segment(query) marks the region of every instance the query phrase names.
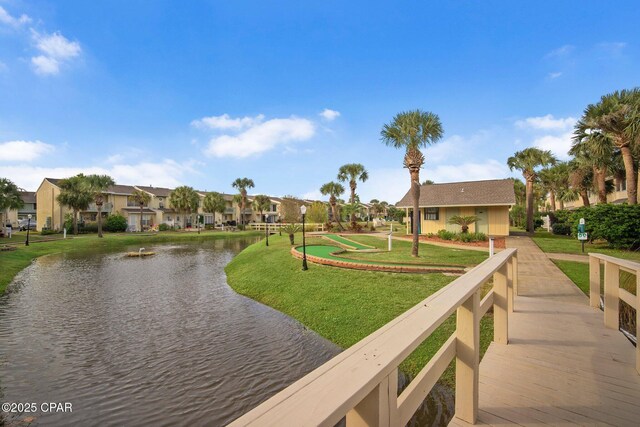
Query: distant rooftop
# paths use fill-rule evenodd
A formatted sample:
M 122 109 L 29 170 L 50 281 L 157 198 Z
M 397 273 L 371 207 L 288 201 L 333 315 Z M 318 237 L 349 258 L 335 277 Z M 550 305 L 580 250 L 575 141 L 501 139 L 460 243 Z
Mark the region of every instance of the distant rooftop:
M 516 205 L 513 179 L 501 179 L 499 180 L 490 180 L 421 185 L 420 192 L 419 207 L 470 206 Z M 410 189 L 401 200 L 396 205 L 397 207 L 410 208 L 414 205 Z

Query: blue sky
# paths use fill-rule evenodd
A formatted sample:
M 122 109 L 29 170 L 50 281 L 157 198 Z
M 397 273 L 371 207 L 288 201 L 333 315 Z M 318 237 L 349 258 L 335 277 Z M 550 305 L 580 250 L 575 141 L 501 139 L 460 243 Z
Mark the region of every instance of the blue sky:
M 255 193 L 319 197 L 318 187 L 336 177 L 338 166 L 358 161 L 369 169 L 370 180 L 359 186 L 362 200 L 377 198 L 396 202 L 408 189 L 409 174 L 402 166 L 403 152 L 384 146 L 379 139 L 380 128 L 401 111 L 418 108 L 439 114 L 445 130 L 444 139 L 424 151 L 427 159 L 421 178 L 444 182 L 518 176 L 507 169 L 505 160 L 516 151 L 533 145 L 552 150 L 560 157 L 566 157 L 572 126 L 584 107 L 609 91 L 640 85 L 640 8 L 635 1 L 539 1 L 535 2 L 489 1 L 392 2 L 208 1 L 171 2 L 165 1 L 66 1 L 0 0 L 0 177 L 8 177 L 26 189 L 35 190 L 44 176 L 62 177 L 81 172 L 109 173 L 120 183 L 163 186 L 190 185 L 202 190 L 233 191 L 230 184 L 237 177 L 250 177 L 256 182 Z

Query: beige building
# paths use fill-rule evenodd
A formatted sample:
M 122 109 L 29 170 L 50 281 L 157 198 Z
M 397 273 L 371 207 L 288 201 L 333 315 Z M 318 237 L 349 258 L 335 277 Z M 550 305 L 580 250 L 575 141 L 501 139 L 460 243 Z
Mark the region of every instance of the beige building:
M 626 189 L 626 179 L 622 178 L 619 179 L 607 178 L 608 183 L 612 185 L 613 191 L 607 194 L 607 203 L 620 204 L 626 202 L 628 197 Z M 545 210 L 549 209 L 554 210 L 559 209 L 565 209 L 572 210 L 584 206 L 582 197 L 578 197 L 578 199 L 573 201 L 568 201 L 561 203 L 556 196 L 556 204 L 555 209 L 552 209 L 550 194 L 547 194 L 544 208 Z M 598 204 L 598 195 L 597 191 L 589 191 L 588 194 L 590 205 L 594 205 Z
M 476 216 L 479 220 L 469 227 L 469 232 L 480 232 L 493 236 L 507 236 L 509 232 L 509 209 L 516 203 L 514 188 L 512 179 L 473 181 L 426 185 L 422 185 L 419 202 L 420 216 L 419 232 L 422 234 L 435 233 L 442 229 L 454 232 L 461 232 L 461 226 L 454 224 L 450 224 L 449 220 L 454 216 Z M 412 232 L 412 217 L 410 213 L 413 203 L 410 191 L 395 206 L 405 209 L 406 214 L 407 234 Z
M 36 192 L 20 192 L 20 197 L 24 204 L 22 208 L 7 210 L 3 218 L 5 224 L 10 224 L 14 230 L 18 228 L 18 223 L 19 221 L 28 219 L 28 215 L 31 215 L 31 223 L 35 225 L 37 220 L 36 215 L 37 215 Z

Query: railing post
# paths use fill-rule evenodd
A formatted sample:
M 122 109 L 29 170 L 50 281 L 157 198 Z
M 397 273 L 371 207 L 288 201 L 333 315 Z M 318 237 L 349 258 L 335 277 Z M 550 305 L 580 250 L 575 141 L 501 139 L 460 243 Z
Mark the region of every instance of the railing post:
M 517 251 L 513 256 L 512 258 L 513 262 L 513 290 L 514 296 L 515 296 L 519 295 L 518 286 L 518 260 Z
M 457 309 L 456 322 L 456 379 L 455 416 L 466 422 L 474 424 L 477 420 L 478 410 L 479 362 L 479 314 L 480 294 L 477 290 Z
M 398 370 L 394 369 L 386 378 L 355 407 L 346 414 L 346 423 L 347 427 L 389 427 L 399 425 L 399 418 L 397 402 Z
M 619 328 L 619 266 L 613 262 L 605 261 L 604 295 L 604 322 L 606 327 L 618 330 Z
M 508 259 L 507 268 L 507 290 L 508 312 L 509 314 L 513 313 L 514 309 L 514 300 L 513 281 L 514 265 L 513 257 Z
M 494 313 L 494 342 L 501 344 L 508 344 L 508 266 L 505 264 L 493 274 L 493 279 L 494 301 L 493 307 Z
M 590 254 L 589 257 L 589 267 L 590 289 L 589 296 L 590 294 L 590 306 L 593 307 L 599 308 L 600 304 L 600 259 Z

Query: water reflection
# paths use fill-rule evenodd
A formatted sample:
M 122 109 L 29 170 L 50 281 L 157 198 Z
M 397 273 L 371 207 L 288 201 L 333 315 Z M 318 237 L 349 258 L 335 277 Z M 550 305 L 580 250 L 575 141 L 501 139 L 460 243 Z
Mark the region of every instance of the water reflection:
M 155 256 L 144 258 L 124 258 L 124 251 L 137 251 L 137 247 L 127 248 L 117 253 L 74 253 L 41 258 L 18 277 L 7 294 L 0 297 L 0 391 L 3 402 L 72 402 L 72 414 L 34 414 L 36 425 L 223 425 L 248 410 L 338 353 L 339 349 L 281 313 L 236 294 L 226 284 L 223 268 L 237 252 L 249 244 L 249 240 L 231 239 L 190 245 L 146 247 L 156 252 Z M 4 419 L 7 424 L 19 423 L 31 414 L 10 414 Z

